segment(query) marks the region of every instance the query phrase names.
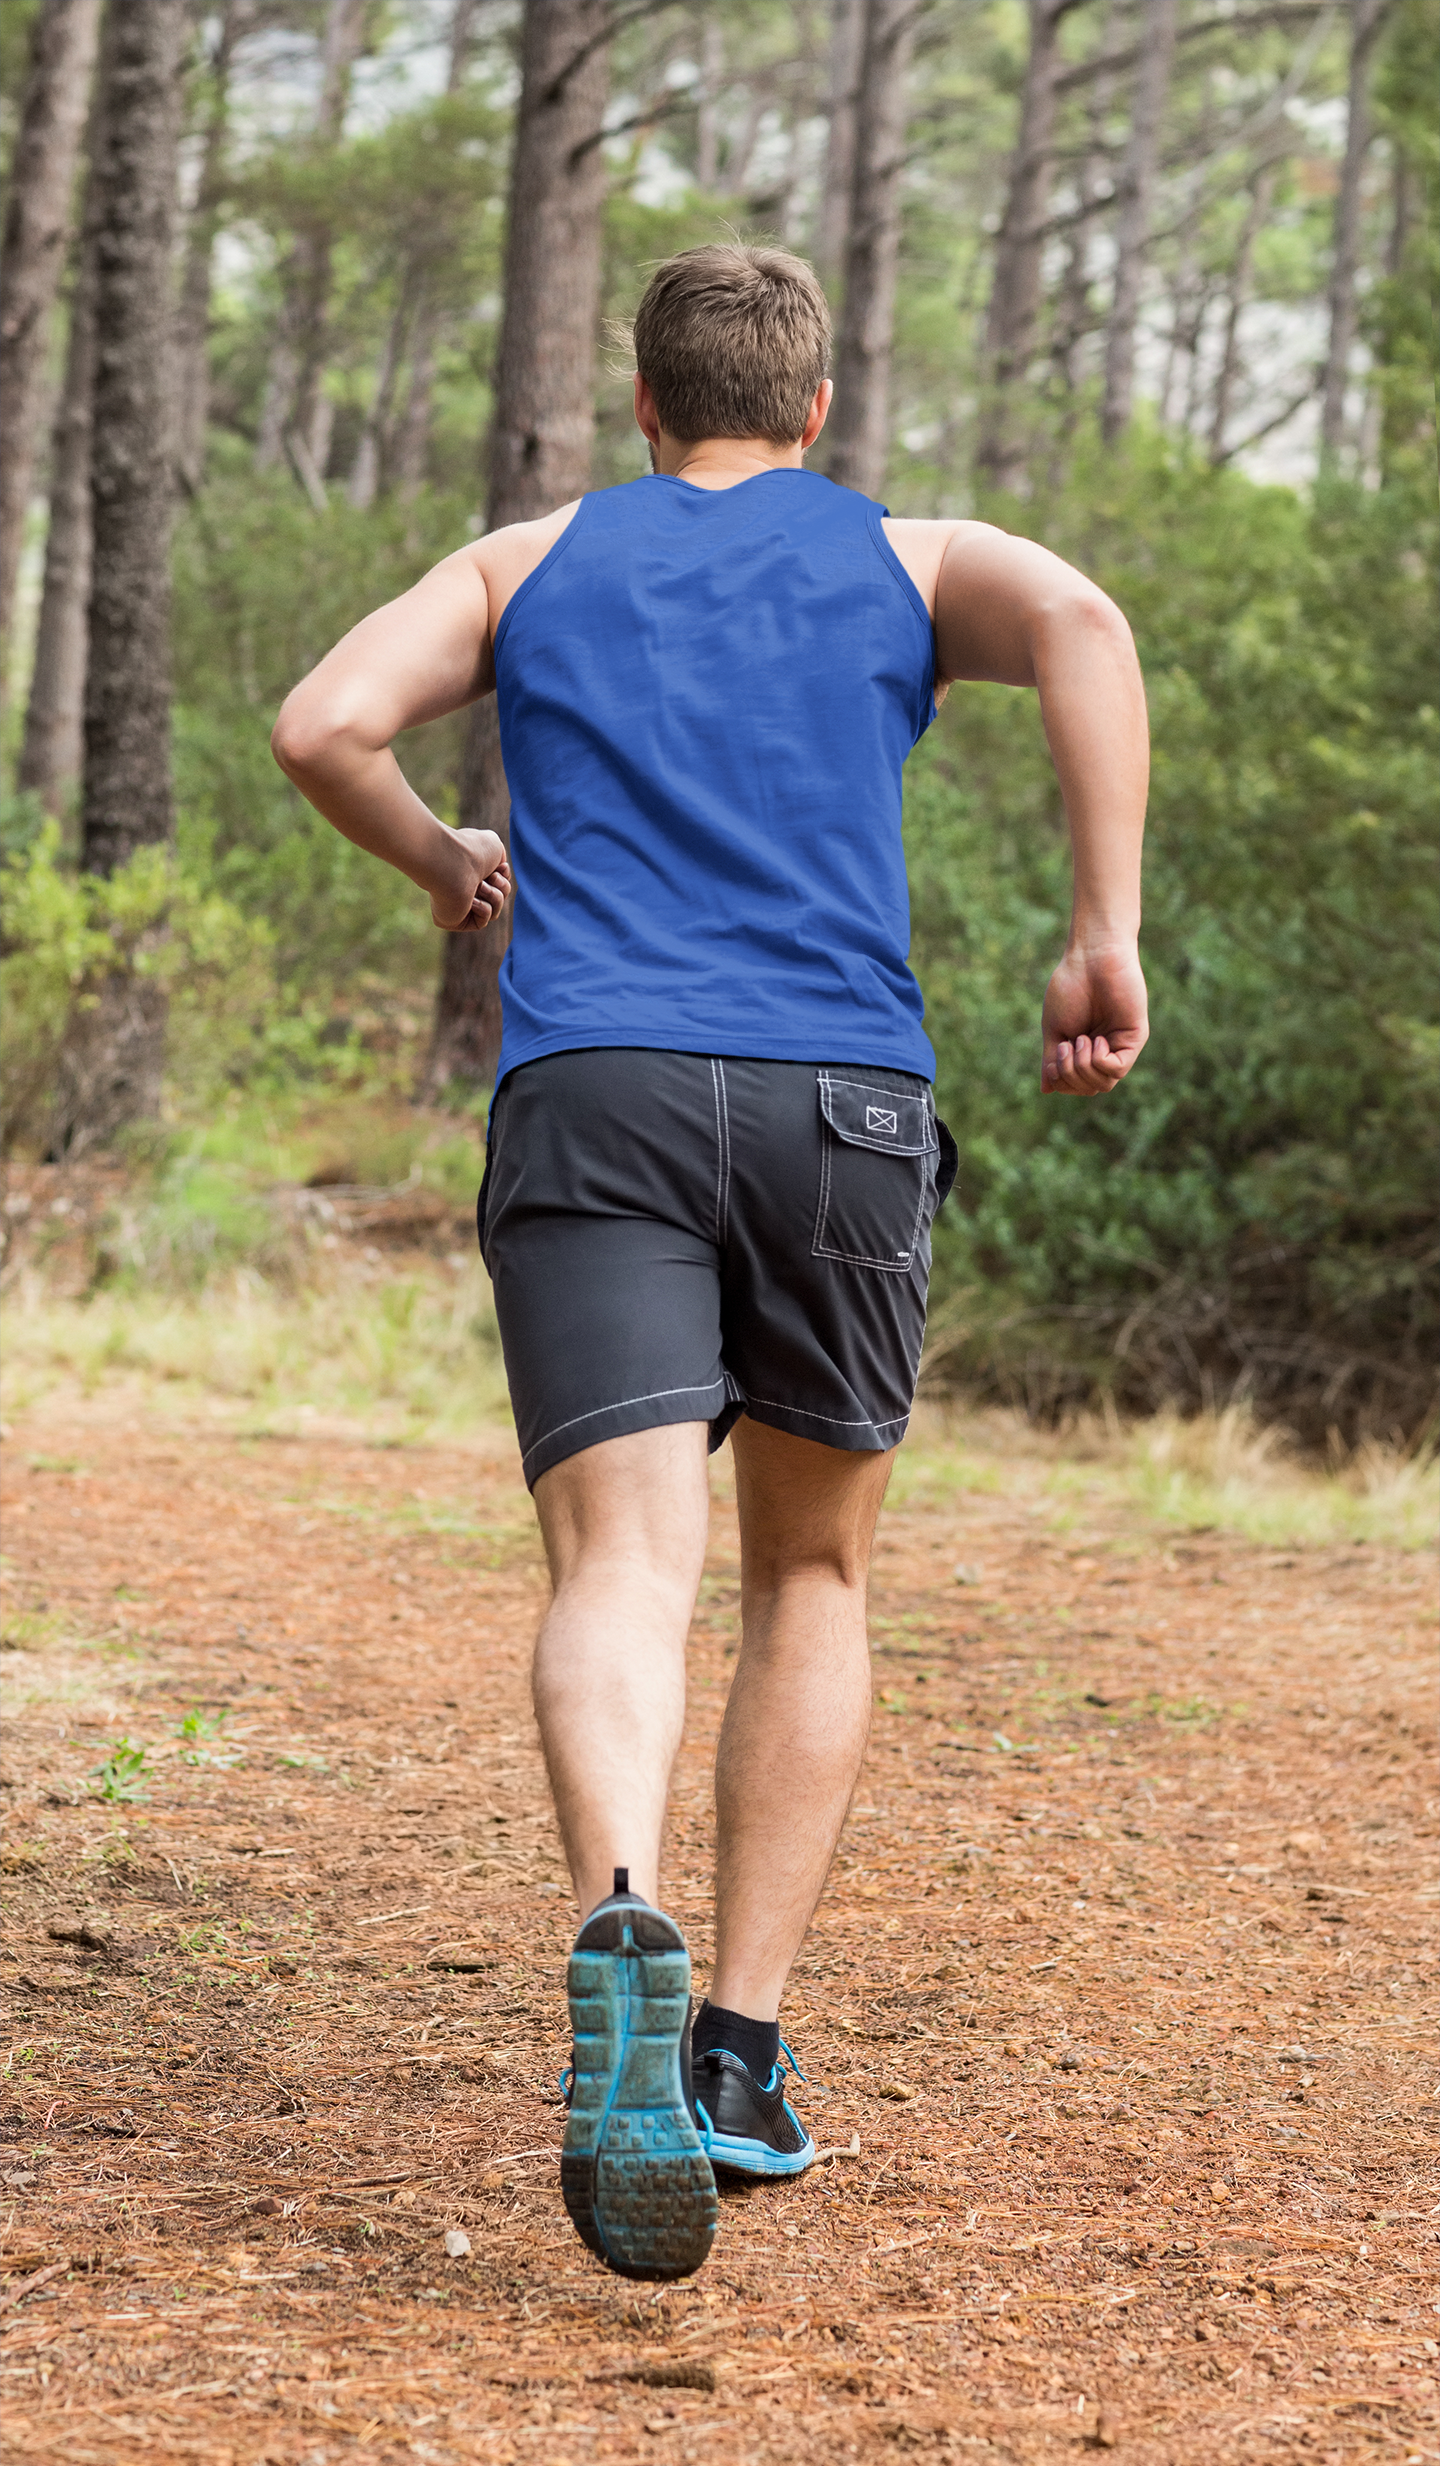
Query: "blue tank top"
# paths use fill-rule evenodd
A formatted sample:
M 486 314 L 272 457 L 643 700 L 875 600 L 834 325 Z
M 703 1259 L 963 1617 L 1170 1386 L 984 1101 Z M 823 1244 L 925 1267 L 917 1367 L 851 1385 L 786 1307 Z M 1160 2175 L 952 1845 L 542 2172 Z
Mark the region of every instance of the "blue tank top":
M 901 831 L 901 766 L 934 715 L 934 643 L 928 611 L 883 533 L 880 506 L 813 473 L 785 467 L 716 491 L 657 474 L 584 497 L 568 528 L 508 602 L 494 641 L 501 743 L 510 796 L 515 895 L 513 938 L 500 972 L 504 1040 L 497 1075 L 556 1051 L 618 1045 L 788 1060 L 884 1064 L 934 1077 L 920 991 L 907 963 L 911 927 Z

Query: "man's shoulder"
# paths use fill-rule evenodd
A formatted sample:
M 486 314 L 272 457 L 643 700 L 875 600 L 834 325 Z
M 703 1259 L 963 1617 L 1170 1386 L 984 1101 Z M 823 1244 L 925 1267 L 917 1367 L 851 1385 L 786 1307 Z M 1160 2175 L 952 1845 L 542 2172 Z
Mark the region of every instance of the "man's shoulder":
M 512 597 L 562 538 L 585 501 L 577 498 L 540 517 L 500 527 L 475 540 L 468 553 L 485 584 L 490 613 L 491 640 Z

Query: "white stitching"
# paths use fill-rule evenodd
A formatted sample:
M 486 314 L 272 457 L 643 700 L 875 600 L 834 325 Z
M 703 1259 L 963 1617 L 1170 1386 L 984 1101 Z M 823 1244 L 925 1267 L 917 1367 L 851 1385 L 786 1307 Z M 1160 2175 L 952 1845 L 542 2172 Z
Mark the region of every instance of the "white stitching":
M 524 1452 L 522 1466 L 552 1438 L 584 1421 L 606 1413 L 619 1411 L 642 1402 L 667 1400 L 676 1396 L 710 1394 L 717 1386 L 724 1390 L 724 1378 L 698 1386 L 681 1387 L 671 1390 L 657 1391 L 613 1401 L 554 1426 Z
M 716 1101 L 717 1125 L 717 1177 L 716 1232 L 717 1247 L 723 1252 L 728 1234 L 728 1194 L 730 1174 L 730 1147 L 728 1117 L 728 1098 L 722 1061 L 712 1056 L 711 1065 Z
M 841 1138 L 841 1143 L 868 1146 L 868 1142 L 846 1140 L 834 1127 L 822 1097 L 822 1162 L 820 1195 L 812 1244 L 812 1255 L 848 1264 L 861 1264 L 884 1273 L 908 1274 L 913 1264 L 927 1194 L 928 1174 L 922 1169 L 920 1195 L 908 1250 L 901 1257 L 884 1260 L 825 1246 L 822 1236 L 827 1225 L 832 1141 Z M 865 1083 L 833 1080 L 823 1069 L 817 1073 L 817 1085 L 826 1090 L 837 1084 L 863 1087 Z M 885 1149 L 877 1151 L 914 1157 L 939 1153 L 938 1137 L 935 1148 L 921 1151 Z
M 822 1113 L 828 1128 L 845 1144 L 894 1155 L 926 1155 L 939 1153 L 938 1135 L 921 1147 L 899 1145 L 896 1140 L 872 1140 L 857 1132 L 839 1129 L 832 1119 L 826 1102 L 822 1099 Z M 873 1083 L 836 1078 L 822 1071 L 818 1077 L 826 1090 L 846 1086 L 868 1096 L 884 1095 L 906 1104 L 920 1104 L 924 1112 L 927 1131 L 933 1131 L 934 1125 L 926 1098 L 909 1095 L 907 1091 L 882 1088 Z
M 819 1255 L 821 1251 L 822 1232 L 827 1218 L 830 1174 L 831 1132 L 822 1097 L 821 1164 L 821 1178 L 816 1220 L 812 1241 L 812 1255 Z M 827 1074 L 823 1071 L 817 1074 L 818 1085 L 823 1089 L 829 1085 Z
M 817 1419 L 833 1426 L 881 1430 L 909 1421 L 910 1411 L 880 1422 L 870 1417 L 843 1417 L 824 1415 L 778 1400 L 752 1396 L 747 1399 L 747 1404 L 758 1404 L 769 1409 L 791 1413 L 797 1417 Z

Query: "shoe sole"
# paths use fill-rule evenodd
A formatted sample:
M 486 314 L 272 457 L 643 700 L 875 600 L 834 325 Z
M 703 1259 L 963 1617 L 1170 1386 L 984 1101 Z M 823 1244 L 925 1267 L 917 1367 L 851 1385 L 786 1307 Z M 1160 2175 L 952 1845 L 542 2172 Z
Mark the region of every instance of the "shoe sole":
M 599 1912 L 582 1931 L 568 1969 L 570 2019 L 574 2038 L 574 2082 L 561 2162 L 561 2186 L 566 2208 L 582 2240 L 617 2274 L 638 2279 L 671 2279 L 694 2273 L 709 2254 L 719 2213 L 713 2171 L 685 2102 L 680 2077 L 681 2040 L 689 2012 L 690 1962 L 680 1931 L 661 1911 L 628 1906 Z
M 748 2176 L 775 2178 L 802 2174 L 814 2163 L 817 2153 L 813 2139 L 808 2139 L 800 2152 L 786 2153 L 777 2151 L 761 2140 L 714 2134 L 710 2142 L 708 2152 L 713 2167 Z

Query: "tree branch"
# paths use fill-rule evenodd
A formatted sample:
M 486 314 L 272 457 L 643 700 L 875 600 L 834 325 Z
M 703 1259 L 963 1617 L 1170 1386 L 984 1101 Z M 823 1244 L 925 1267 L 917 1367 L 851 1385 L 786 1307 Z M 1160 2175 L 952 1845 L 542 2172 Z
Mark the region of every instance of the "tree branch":
M 1189 44 L 1218 34 L 1235 40 L 1273 26 L 1311 21 L 1322 13 L 1326 0 L 1278 0 L 1276 5 L 1241 16 L 1215 16 L 1178 29 L 1177 44 Z M 1055 81 L 1056 94 L 1067 94 L 1102 76 L 1132 67 L 1140 58 L 1140 46 L 1133 45 L 1124 50 L 1095 57 L 1059 74 Z
M 1303 388 L 1280 411 L 1251 433 L 1212 457 L 1213 467 L 1220 468 L 1285 424 L 1318 391 L 1318 379 L 1312 371 Z

